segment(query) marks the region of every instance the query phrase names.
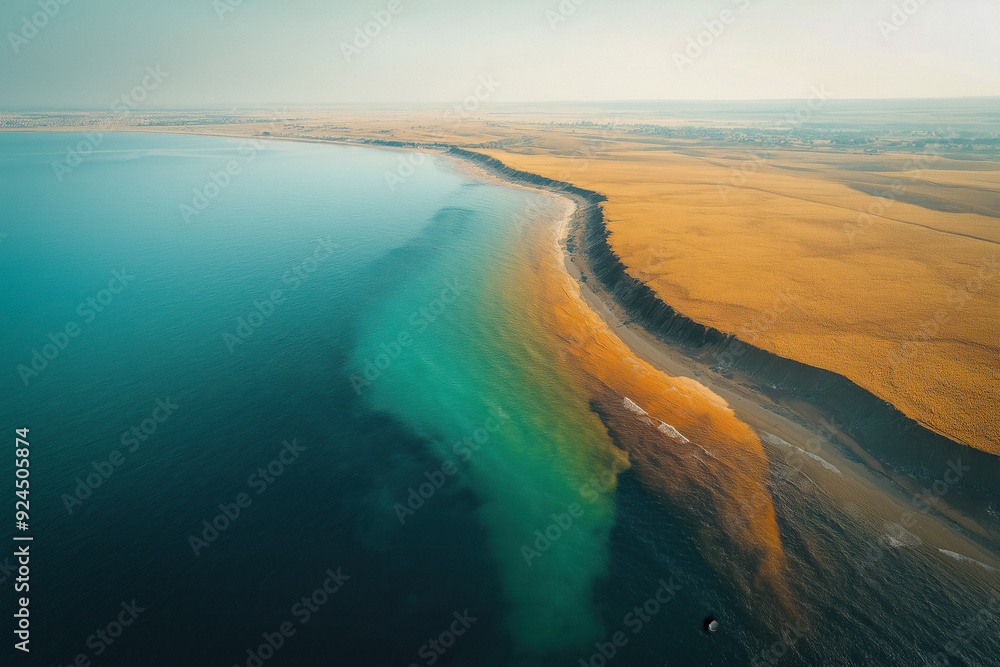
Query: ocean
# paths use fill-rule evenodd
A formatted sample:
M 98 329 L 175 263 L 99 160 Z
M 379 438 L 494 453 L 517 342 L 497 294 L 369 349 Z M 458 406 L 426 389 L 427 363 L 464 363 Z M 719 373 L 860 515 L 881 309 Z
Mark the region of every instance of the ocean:
M 1 417 L 12 447 L 16 428 L 30 428 L 30 664 L 44 665 L 524 665 L 1000 665 L 998 573 L 989 566 L 928 544 L 899 521 L 842 502 L 835 464 L 809 470 L 809 483 L 787 475 L 776 458 L 770 483 L 797 611 L 764 620 L 765 606 L 729 580 L 717 563 L 743 558 L 702 540 L 697 518 L 707 498 L 693 491 L 682 507 L 645 484 L 627 462 L 593 400 L 587 376 L 562 349 L 537 293 L 532 230 L 559 217 L 561 204 L 547 196 L 493 182 L 446 156 L 342 145 L 152 133 L 0 133 Z M 7 624 L 14 615 L 13 522 L 4 520 L 0 576 Z M 16 477 L 10 455 L 0 465 L 6 489 Z M 709 616 L 722 621 L 716 635 L 702 630 Z

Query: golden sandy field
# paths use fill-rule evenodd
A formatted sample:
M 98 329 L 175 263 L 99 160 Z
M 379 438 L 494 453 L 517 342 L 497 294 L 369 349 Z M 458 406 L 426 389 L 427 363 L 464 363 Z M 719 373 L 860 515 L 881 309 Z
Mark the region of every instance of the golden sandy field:
M 374 140 L 456 145 L 487 154 L 515 168 L 564 181 L 604 194 L 611 244 L 633 275 L 647 283 L 661 299 L 686 316 L 779 355 L 836 372 L 886 400 L 923 425 L 954 440 L 1000 455 L 1000 168 L 997 152 L 981 154 L 893 149 L 886 139 L 877 154 L 820 141 L 755 148 L 741 143 L 665 135 L 582 113 L 461 115 L 400 109 L 365 113 L 347 111 L 260 115 L 254 121 L 138 127 L 144 131 L 171 131 L 337 140 Z M 677 126 L 684 121 L 661 121 L 659 127 Z
M 728 151 L 699 150 L 694 154 L 609 143 L 598 138 L 603 149 L 594 160 L 581 160 L 550 154 L 489 153 L 513 167 L 574 183 L 609 196 L 605 208 L 612 246 L 635 276 L 650 285 L 661 299 L 694 320 L 738 335 L 742 340 L 783 356 L 842 374 L 935 431 L 978 448 L 1000 455 L 1000 339 L 1000 220 L 1000 164 L 903 155 L 871 156 L 779 152 L 765 162 Z M 896 201 L 865 194 L 851 185 L 878 181 L 897 188 Z M 932 210 L 906 201 L 942 196 L 949 193 L 952 212 Z

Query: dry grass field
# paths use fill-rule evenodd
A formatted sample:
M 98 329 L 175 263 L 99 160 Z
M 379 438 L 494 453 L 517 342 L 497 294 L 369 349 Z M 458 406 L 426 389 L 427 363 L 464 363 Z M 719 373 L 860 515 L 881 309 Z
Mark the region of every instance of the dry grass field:
M 776 152 L 765 161 L 729 150 L 701 148 L 691 152 L 637 147 L 594 137 L 602 149 L 590 160 L 543 153 L 488 152 L 514 167 L 555 178 L 567 177 L 576 185 L 604 193 L 612 245 L 634 276 L 648 283 L 662 299 L 687 316 L 780 355 L 842 374 L 937 432 L 980 449 L 1000 454 L 1000 265 L 1000 163 L 961 161 L 935 156 Z

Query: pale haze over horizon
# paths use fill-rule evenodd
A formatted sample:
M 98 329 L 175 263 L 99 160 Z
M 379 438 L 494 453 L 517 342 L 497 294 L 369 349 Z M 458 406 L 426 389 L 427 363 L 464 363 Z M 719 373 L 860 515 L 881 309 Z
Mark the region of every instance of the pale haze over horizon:
M 489 103 L 679 99 L 707 100 L 805 98 L 818 87 L 840 99 L 1000 96 L 1000 2 L 993 0 L 846 0 L 839 2 L 806 2 L 791 0 L 659 0 L 512 0 L 502 3 L 471 0 L 365 0 L 358 2 L 235 0 L 175 0 L 169 3 L 119 0 L 6 0 L 0 10 L 0 24 L 4 37 L 0 59 L 0 108 L 104 108 L 145 79 L 148 67 L 166 74 L 144 102 L 146 107 L 288 104 L 421 104 L 460 101 L 487 80 L 493 83 Z M 371 36 L 357 36 L 367 26 Z

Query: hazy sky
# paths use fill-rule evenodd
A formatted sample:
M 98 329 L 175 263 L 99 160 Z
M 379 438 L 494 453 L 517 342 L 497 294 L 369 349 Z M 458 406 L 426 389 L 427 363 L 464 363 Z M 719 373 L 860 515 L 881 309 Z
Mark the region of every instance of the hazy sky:
M 474 92 L 481 77 L 496 83 L 490 102 L 575 100 L 806 98 L 811 86 L 824 87 L 836 98 L 981 96 L 1000 95 L 1000 0 L 633 0 L 83 0 L 0 0 L 0 26 L 4 34 L 0 58 L 0 107 L 104 107 L 145 80 L 150 88 L 142 107 L 282 103 L 448 102 L 460 100 Z M 372 18 L 372 11 L 391 18 L 385 26 L 368 25 L 374 37 L 348 60 L 342 50 Z M 146 73 L 148 66 L 167 74 L 158 85 Z M 700 36 L 703 47 L 687 49 Z

